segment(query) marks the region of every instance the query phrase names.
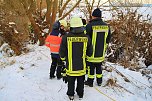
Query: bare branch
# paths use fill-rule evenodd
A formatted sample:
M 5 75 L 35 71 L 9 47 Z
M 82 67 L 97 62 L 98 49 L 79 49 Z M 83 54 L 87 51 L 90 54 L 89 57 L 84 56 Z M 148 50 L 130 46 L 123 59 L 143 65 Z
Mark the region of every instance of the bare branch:
M 88 0 L 85 0 L 86 4 L 86 7 L 88 11 L 90 16 L 89 17 L 91 20 L 91 14 L 92 12 L 90 2 L 89 4 Z
M 99 8 L 100 1 L 102 0 L 98 0 L 97 8 L 98 6 Z
M 107 1 L 98 6 L 99 7 L 100 7 L 109 2 L 109 0 L 107 0 Z
M 59 10 L 60 14 L 59 12 L 59 17 L 61 17 L 63 12 L 65 9 L 67 5 L 71 0 L 67 0 L 63 6 L 61 8 L 60 10 L 59 8 L 60 12 Z
M 64 18 L 70 13 L 72 13 L 70 12 L 74 10 L 74 8 L 78 6 L 81 0 L 78 0 L 78 1 L 68 12 L 58 19 L 63 19 Z
M 96 0 L 93 0 L 92 3 L 91 7 L 91 11 L 92 11 L 95 1 Z

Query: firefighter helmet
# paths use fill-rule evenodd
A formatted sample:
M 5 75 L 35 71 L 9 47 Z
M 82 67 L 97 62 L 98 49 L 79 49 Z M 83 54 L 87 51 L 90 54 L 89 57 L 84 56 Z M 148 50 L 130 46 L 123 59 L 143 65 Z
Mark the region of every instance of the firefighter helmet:
M 83 25 L 81 18 L 77 17 L 73 17 L 70 21 L 70 27 L 82 27 Z
M 61 26 L 62 25 L 65 27 L 67 27 L 67 22 L 64 20 L 59 20 Z

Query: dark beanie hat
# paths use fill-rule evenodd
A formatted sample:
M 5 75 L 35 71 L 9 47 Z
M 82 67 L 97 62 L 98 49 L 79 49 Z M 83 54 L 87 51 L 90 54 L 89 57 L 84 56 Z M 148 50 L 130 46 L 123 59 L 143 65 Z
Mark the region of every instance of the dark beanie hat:
M 96 17 L 100 17 L 101 19 L 101 10 L 98 8 L 97 8 L 93 11 L 92 16 Z
M 53 30 L 59 30 L 60 26 L 60 22 L 58 21 L 57 21 L 53 24 L 53 28 L 52 26 Z

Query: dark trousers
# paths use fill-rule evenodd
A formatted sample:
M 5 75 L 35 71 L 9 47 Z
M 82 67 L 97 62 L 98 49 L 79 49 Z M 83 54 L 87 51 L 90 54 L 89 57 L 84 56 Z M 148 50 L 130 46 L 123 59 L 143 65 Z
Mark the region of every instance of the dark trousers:
M 55 73 L 57 67 L 57 71 L 56 74 L 57 78 L 61 78 L 62 76 L 61 77 L 62 64 L 62 60 L 60 58 L 56 58 L 51 56 L 52 60 L 50 71 L 50 77 L 53 77 Z
M 72 96 L 74 96 L 75 92 L 74 94 L 75 90 L 75 82 L 77 78 L 77 84 L 76 91 L 79 97 L 83 97 L 84 89 L 84 84 L 85 76 L 84 75 L 82 76 L 68 76 L 68 88 L 67 95 Z
M 96 70 L 97 82 L 98 83 L 102 83 L 102 76 L 101 78 L 102 72 L 102 62 L 98 63 L 94 63 L 90 62 L 88 64 L 89 69 L 88 73 L 89 71 L 88 76 L 88 80 L 92 85 L 93 83 L 94 78 L 95 74 L 95 70 Z M 100 75 L 100 77 L 97 76 Z

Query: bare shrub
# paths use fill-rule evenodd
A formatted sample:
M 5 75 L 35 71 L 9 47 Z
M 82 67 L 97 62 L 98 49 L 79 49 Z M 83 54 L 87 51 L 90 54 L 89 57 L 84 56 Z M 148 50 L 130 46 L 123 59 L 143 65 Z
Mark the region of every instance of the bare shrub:
M 112 78 L 109 78 L 107 81 L 106 85 L 104 86 L 116 86 L 116 79 Z
M 134 9 L 129 8 L 124 10 L 117 9 L 116 12 L 113 12 L 113 19 L 110 21 L 109 22 L 112 28 L 112 44 L 108 50 L 109 51 L 108 53 L 112 52 L 114 53 L 107 57 L 109 57 L 109 61 L 116 62 L 118 62 L 124 66 L 127 67 L 134 69 L 139 68 L 139 63 L 138 65 L 139 58 L 143 58 L 147 59 L 144 61 L 149 63 L 147 64 L 152 64 L 152 51 L 150 46 L 152 46 L 152 37 L 151 33 L 152 29 L 152 25 L 151 21 L 152 17 L 148 15 L 147 14 L 146 20 L 144 20 L 142 19 L 143 15 L 138 14 L 137 11 L 139 9 L 132 10 Z
M 0 10 L 1 10 L 0 17 L 1 21 L 0 19 L 0 33 L 1 31 L 0 37 L 4 38 L 3 39 L 3 43 L 8 43 L 8 44 L 13 51 L 14 51 L 16 55 L 20 55 L 23 51 L 23 47 L 24 47 L 29 38 L 27 37 L 29 37 L 28 28 L 27 24 L 28 22 L 27 18 L 24 13 L 25 13 L 24 9 L 23 8 L 17 1 L 18 0 L 14 0 L 14 2 L 13 3 L 8 1 L 9 0 L 4 0 L 6 1 L 2 1 L 1 4 L 2 4 Z

